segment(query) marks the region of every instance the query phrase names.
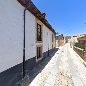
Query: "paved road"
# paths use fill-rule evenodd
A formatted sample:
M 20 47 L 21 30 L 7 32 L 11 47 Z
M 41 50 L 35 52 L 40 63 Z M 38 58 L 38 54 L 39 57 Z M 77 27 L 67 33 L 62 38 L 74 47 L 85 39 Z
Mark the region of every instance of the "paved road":
M 80 57 L 74 52 L 72 48 L 70 48 L 69 44 L 64 45 L 66 46 L 60 47 L 60 50 L 56 52 L 52 59 L 50 61 L 42 71 L 41 73 L 37 75 L 37 77 L 33 80 L 29 86 L 86 86 L 86 67 L 85 67 L 80 59 Z

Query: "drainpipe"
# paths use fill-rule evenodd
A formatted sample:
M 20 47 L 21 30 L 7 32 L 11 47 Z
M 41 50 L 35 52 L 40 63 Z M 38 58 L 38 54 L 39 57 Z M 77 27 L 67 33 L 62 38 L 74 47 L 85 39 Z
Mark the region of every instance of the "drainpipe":
M 26 24 L 25 26 L 26 22 L 26 10 L 28 9 L 29 5 L 24 9 L 24 30 L 23 37 L 24 35 L 23 44 L 23 66 L 22 70 L 23 74 L 23 79 L 25 76 L 25 36 Z M 27 2 L 26 6 L 28 4 Z
M 48 57 L 49 55 L 49 43 L 48 45 Z
M 26 7 L 24 10 L 24 31 L 23 36 L 24 34 L 23 45 L 23 79 L 25 76 L 25 19 L 26 15 L 25 17 L 26 13 L 25 15 L 26 11 Z

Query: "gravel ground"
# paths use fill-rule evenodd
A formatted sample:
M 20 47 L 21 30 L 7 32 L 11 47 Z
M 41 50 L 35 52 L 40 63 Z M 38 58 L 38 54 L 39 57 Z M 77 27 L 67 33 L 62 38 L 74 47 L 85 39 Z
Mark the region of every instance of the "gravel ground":
M 60 50 L 55 53 L 55 54 L 45 67 L 34 79 L 29 86 L 86 86 L 86 67 L 82 64 L 84 63 L 80 60 L 80 56 L 79 58 L 78 55 L 74 52 L 72 48 L 70 48 L 69 44 L 64 45 L 66 46 L 60 47 Z
M 43 59 L 38 63 L 37 64 L 31 71 L 28 72 L 30 73 L 27 73 L 26 77 L 20 82 L 17 83 L 21 84 L 23 85 L 16 85 L 19 86 L 28 86 L 38 74 L 42 73 L 41 72 L 48 63 L 52 58 L 54 55 L 58 50 L 58 48 L 57 48 L 55 49 L 54 50 L 54 51 L 50 53 L 50 55 Z M 48 71 L 48 70 L 47 69 L 47 71 Z M 43 72 L 43 74 L 44 74 L 44 73 Z

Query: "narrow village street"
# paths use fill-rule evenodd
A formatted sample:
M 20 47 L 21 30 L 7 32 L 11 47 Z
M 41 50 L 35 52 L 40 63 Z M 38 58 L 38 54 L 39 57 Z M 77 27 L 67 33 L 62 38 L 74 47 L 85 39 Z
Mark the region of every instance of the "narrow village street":
M 45 0 L 0 0 L 0 86 L 86 86 L 86 0 L 49 0 L 51 1 Z
M 67 44 L 63 46 L 59 48 L 59 49 L 48 63 L 42 71 L 43 72 L 39 73 L 31 83 L 29 86 L 86 86 L 86 68 L 83 64 L 83 62 L 81 58 L 74 52 L 72 48 L 71 49 L 69 44 Z

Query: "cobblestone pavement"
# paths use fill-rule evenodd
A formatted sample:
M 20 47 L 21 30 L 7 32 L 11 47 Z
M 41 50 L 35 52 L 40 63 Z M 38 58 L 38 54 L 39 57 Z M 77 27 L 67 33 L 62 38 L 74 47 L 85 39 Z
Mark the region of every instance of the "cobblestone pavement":
M 42 73 L 39 73 L 31 83 L 29 86 L 86 86 L 86 69 L 82 62 L 78 57 L 78 55 L 71 49 L 73 48 L 70 48 L 69 44 L 64 45 L 66 46 L 60 47 L 60 50 L 55 53 L 55 54 L 45 67 L 41 72 Z

